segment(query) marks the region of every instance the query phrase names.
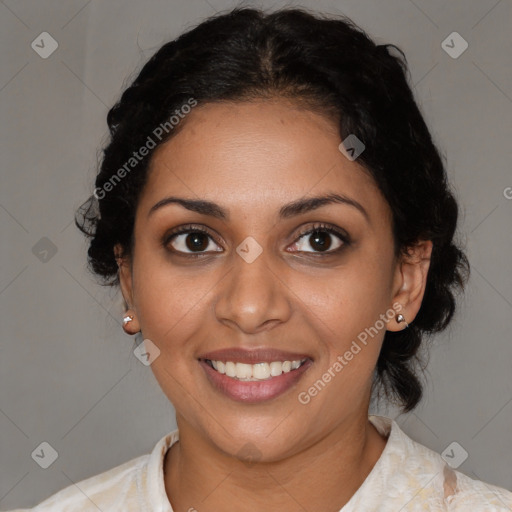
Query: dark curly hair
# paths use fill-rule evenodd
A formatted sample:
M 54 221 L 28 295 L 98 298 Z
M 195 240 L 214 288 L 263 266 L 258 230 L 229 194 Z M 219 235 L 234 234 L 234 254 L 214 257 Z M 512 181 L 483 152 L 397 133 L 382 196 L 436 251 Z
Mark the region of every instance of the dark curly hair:
M 420 240 L 433 240 L 433 249 L 422 306 L 413 322 L 406 330 L 386 333 L 374 374 L 372 392 L 376 389 L 407 412 L 416 407 L 423 395 L 423 387 L 416 370 L 421 360 L 419 348 L 426 337 L 445 328 L 455 312 L 455 292 L 462 290 L 469 275 L 469 263 L 463 251 L 454 241 L 459 208 L 449 185 L 443 163 L 408 84 L 407 57 L 393 44 L 376 45 L 365 32 L 346 16 L 328 17 L 295 8 L 268 13 L 252 8 L 236 8 L 230 12 L 214 16 L 161 47 L 143 67 L 139 74 L 107 115 L 110 139 L 104 150 L 94 193 L 77 211 L 74 221 L 81 231 L 91 238 L 88 253 L 89 268 L 107 285 L 119 285 L 113 246 L 118 243 L 123 247 L 123 255 L 130 255 L 133 248 L 133 228 L 138 199 L 146 181 L 153 148 L 119 179 L 122 166 L 133 157 L 133 152 L 147 143 L 150 134 L 193 98 L 199 103 L 222 101 L 248 101 L 252 99 L 277 97 L 290 99 L 337 120 L 341 140 L 354 133 L 366 146 L 358 161 L 371 174 L 390 206 L 393 217 L 392 227 L 397 257 Z M 169 129 L 156 141 L 155 148 L 166 141 L 186 123 L 186 119 L 174 129 Z

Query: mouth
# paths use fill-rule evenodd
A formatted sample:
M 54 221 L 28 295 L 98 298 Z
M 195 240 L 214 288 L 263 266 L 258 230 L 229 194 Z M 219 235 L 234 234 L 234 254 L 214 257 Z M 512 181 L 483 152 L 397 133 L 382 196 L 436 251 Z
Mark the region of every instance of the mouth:
M 250 351 L 238 349 L 227 349 L 202 355 L 198 360 L 206 375 L 207 379 L 214 391 L 235 401 L 247 403 L 256 403 L 270 400 L 278 397 L 294 387 L 313 363 L 313 359 L 305 354 L 290 353 L 268 349 L 254 350 Z

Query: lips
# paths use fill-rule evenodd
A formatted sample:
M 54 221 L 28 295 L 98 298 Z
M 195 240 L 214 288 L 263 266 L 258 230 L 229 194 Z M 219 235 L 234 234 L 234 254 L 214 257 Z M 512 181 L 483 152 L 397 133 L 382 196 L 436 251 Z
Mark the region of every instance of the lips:
M 311 357 L 303 353 L 287 352 L 268 348 L 250 350 L 231 348 L 206 353 L 201 355 L 198 360 L 206 375 L 215 390 L 234 400 L 249 403 L 254 403 L 272 399 L 282 394 L 294 386 L 313 362 Z

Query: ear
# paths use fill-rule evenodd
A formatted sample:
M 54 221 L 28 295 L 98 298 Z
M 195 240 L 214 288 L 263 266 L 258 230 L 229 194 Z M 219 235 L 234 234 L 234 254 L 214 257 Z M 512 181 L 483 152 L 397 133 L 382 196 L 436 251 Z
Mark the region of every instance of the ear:
M 403 315 L 407 323 L 411 323 L 414 319 L 420 309 L 426 287 L 428 270 L 429 270 L 433 245 L 431 240 L 421 240 L 414 245 L 408 248 L 406 253 L 401 254 L 400 259 L 396 267 L 393 285 L 393 299 L 392 301 L 395 306 L 399 304 L 401 309 L 394 308 L 396 312 Z M 387 330 L 392 331 L 398 331 L 403 329 L 402 325 L 396 321 L 396 317 L 388 321 Z
M 116 260 L 118 264 L 118 269 L 120 285 L 123 297 L 128 308 L 131 308 L 132 303 L 133 303 L 131 267 L 129 258 L 123 255 L 122 247 L 119 243 L 114 246 L 114 253 Z
M 130 313 L 133 318 L 133 320 L 123 326 L 124 330 L 129 334 L 135 334 L 140 331 L 139 321 L 136 316 L 133 305 L 133 295 L 132 278 L 131 259 L 128 257 L 123 255 L 122 247 L 119 243 L 114 246 L 114 253 L 118 266 L 119 281 L 121 290 L 124 300 L 126 309 L 126 313 Z

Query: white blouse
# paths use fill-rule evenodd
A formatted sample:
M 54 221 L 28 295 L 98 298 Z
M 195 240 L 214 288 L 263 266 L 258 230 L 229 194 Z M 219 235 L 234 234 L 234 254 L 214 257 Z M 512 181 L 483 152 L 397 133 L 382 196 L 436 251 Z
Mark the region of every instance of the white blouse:
M 418 512 L 422 511 L 439 512 L 512 512 L 512 493 L 505 489 L 471 478 L 460 472 L 452 469 L 439 454 L 409 438 L 393 419 L 370 414 L 369 419 L 381 434 L 387 437 L 387 443 L 380 457 L 360 487 L 340 512 Z M 163 465 L 166 452 L 179 438 L 179 431 L 175 430 L 162 438 L 150 453 L 136 458 L 102 473 L 66 487 L 48 498 L 31 510 L 35 512 L 106 512 L 173 512 L 165 491 Z M 28 509 L 18 509 L 11 512 L 27 512 Z

